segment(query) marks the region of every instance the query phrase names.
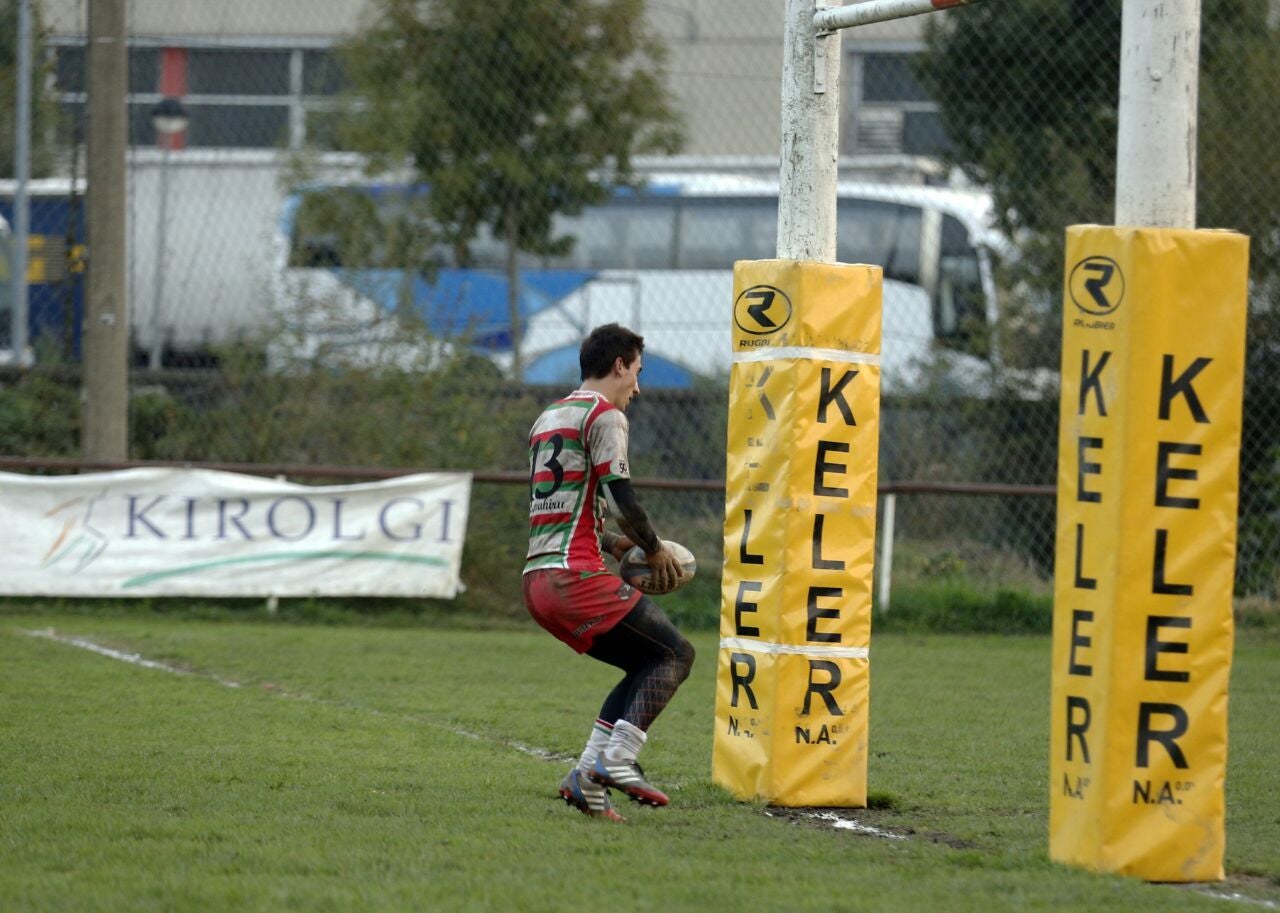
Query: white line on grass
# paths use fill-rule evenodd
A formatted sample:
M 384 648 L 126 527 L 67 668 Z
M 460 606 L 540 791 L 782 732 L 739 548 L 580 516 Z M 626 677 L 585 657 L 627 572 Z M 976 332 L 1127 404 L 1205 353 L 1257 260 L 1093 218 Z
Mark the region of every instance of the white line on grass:
M 893 832 L 860 822 L 854 818 L 846 817 L 832 811 L 816 812 L 808 812 L 797 809 L 791 814 L 778 813 L 766 810 L 765 816 L 784 819 L 800 817 L 820 822 L 834 829 L 851 831 L 860 835 L 890 840 L 908 840 L 907 836 Z
M 38 631 L 22 631 L 26 635 L 49 640 L 87 650 L 96 654 L 144 668 L 152 669 L 178 675 L 197 675 L 191 671 L 157 661 L 143 658 L 140 654 L 123 652 L 96 643 L 84 638 L 58 634 L 52 628 Z M 212 680 L 225 687 L 234 688 L 244 687 L 239 683 L 208 674 L 201 674 L 200 677 Z
M 23 634 L 86 650 L 95 654 L 140 667 L 182 676 L 190 676 L 212 681 L 224 687 L 239 689 L 248 687 L 242 683 L 210 673 L 193 671 L 156 660 L 147 659 L 136 653 L 125 652 L 104 646 L 86 638 L 60 634 L 52 629 L 38 630 L 22 630 Z M 512 740 L 498 739 L 465 729 L 447 726 L 417 717 L 401 717 L 417 723 L 422 723 L 444 729 L 455 735 L 483 742 L 500 745 L 547 761 L 562 762 L 576 760 L 576 756 L 565 755 Z M 283 697 L 345 709 L 354 709 L 380 716 L 387 715 L 378 710 L 354 703 L 317 698 L 306 694 L 288 691 L 273 685 L 263 688 Z
M 830 823 L 833 828 L 853 831 L 860 834 L 892 840 L 907 840 L 906 835 L 896 834 L 886 830 L 862 823 L 852 818 L 845 818 L 833 812 L 823 812 L 821 813 L 810 813 L 808 816 L 817 820 Z
M 1276 910 L 1280 909 L 1280 904 L 1269 900 L 1250 897 L 1235 891 L 1223 890 L 1198 885 L 1188 886 L 1187 889 L 1211 898 L 1228 901 L 1249 904 L 1262 907 L 1266 909 Z

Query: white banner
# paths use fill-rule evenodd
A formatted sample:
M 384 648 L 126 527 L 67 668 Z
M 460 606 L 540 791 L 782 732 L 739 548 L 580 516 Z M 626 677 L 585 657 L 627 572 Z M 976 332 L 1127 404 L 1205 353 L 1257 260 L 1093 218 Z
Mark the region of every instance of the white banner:
M 310 486 L 232 473 L 205 470 L 146 469 L 68 476 L 36 476 L 0 473 L 0 594 L 108 596 L 299 596 L 328 595 L 454 597 L 460 588 L 460 566 L 468 514 L 471 480 L 469 473 L 430 473 L 356 485 Z

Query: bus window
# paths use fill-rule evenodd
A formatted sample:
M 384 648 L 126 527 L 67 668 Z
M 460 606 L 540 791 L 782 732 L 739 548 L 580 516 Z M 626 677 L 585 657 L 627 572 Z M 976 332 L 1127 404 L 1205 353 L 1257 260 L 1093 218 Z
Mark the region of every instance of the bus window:
M 619 268 L 638 269 L 671 269 L 675 234 L 675 209 L 670 200 L 662 200 L 650 205 L 630 207 L 626 221 L 627 235 L 622 250 L 626 252 L 626 261 Z
M 885 278 L 918 285 L 921 281 L 920 261 L 922 220 L 920 208 L 882 201 L 844 198 L 837 202 L 837 260 L 846 263 L 863 263 L 883 266 Z
M 597 270 L 610 269 L 670 269 L 675 230 L 675 213 L 671 200 L 660 199 L 652 201 L 617 200 L 602 206 L 586 207 L 580 215 L 559 217 L 555 220 L 553 232 L 556 237 L 567 235 L 574 239 L 573 249 L 565 256 L 547 260 L 548 268 Z
M 777 200 L 770 198 L 754 199 L 684 200 L 681 206 L 680 233 L 677 268 L 730 270 L 735 261 L 741 259 L 770 259 L 775 256 L 777 227 Z
M 985 358 L 990 356 L 990 337 L 978 253 L 970 242 L 969 234 L 961 222 L 952 216 L 943 216 L 938 289 L 934 305 L 934 324 L 935 334 L 940 343 L 950 348 Z

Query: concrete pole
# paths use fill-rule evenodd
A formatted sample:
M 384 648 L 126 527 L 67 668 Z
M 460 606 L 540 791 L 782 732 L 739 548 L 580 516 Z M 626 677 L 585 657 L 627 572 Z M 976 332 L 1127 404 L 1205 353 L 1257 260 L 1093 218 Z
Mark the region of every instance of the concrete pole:
M 126 106 L 127 56 L 124 0 L 88 0 L 88 154 L 87 223 L 89 254 L 86 312 L 83 330 L 82 455 L 89 460 L 123 460 L 127 458 L 129 326 L 125 279 L 126 258 L 125 199 L 127 128 Z
M 787 0 L 784 36 L 784 63 L 782 93 L 782 130 L 777 255 L 781 258 L 835 263 L 836 253 L 836 191 L 839 132 L 839 88 L 841 45 L 839 32 L 817 33 L 814 24 L 815 0 Z
M 1200 34 L 1200 0 L 1124 0 L 1122 20 L 1115 225 L 1184 228 L 1195 228 L 1196 193 L 1198 73 Z
M 30 222 L 29 190 L 32 122 L 32 96 L 31 73 L 32 47 L 31 0 L 20 0 L 18 8 L 18 33 L 16 82 L 17 86 L 15 137 L 15 169 L 16 189 L 13 207 L 14 223 L 14 243 L 11 270 L 13 288 L 10 338 L 15 364 L 28 364 L 28 322 L 29 304 L 27 280 Z

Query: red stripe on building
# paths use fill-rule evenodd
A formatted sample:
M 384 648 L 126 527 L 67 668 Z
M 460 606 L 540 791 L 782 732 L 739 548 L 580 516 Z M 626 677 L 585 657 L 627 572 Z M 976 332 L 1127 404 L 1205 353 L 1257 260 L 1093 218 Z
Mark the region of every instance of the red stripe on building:
M 188 52 L 186 48 L 166 47 L 161 49 L 159 70 L 158 91 L 162 96 L 183 99 L 188 93 Z M 170 135 L 158 135 L 156 139 L 158 147 L 173 150 L 184 149 L 186 145 L 186 130 Z

